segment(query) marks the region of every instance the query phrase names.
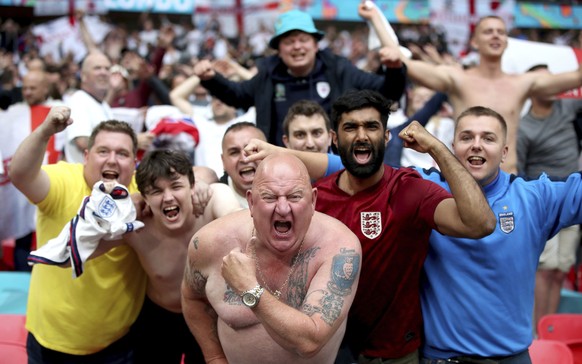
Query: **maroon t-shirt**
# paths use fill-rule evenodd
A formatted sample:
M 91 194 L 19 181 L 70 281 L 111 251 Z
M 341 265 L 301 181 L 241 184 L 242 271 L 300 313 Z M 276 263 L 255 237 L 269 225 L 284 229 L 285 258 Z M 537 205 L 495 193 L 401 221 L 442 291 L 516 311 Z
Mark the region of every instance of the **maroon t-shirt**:
M 319 181 L 316 185 L 318 191 L 316 210 L 337 218 L 350 228 L 361 241 L 363 258 L 358 290 L 349 314 L 346 338 L 352 348 L 367 356 L 387 358 L 399 358 L 416 350 L 420 346 L 422 323 L 419 295 L 421 271 L 428 248 L 428 241 L 431 230 L 435 228 L 434 213 L 437 206 L 442 200 L 453 196 L 439 186 L 422 178 L 415 170 L 408 168 L 394 169 L 385 165 L 385 172 L 380 182 L 373 186 L 352 196 L 340 190 L 337 184 L 341 171 Z

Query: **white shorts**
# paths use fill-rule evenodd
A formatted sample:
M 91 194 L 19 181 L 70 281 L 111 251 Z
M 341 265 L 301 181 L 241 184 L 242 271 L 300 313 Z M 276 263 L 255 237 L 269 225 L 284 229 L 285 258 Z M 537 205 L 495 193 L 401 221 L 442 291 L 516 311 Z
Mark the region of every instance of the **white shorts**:
M 552 239 L 548 240 L 540 257 L 538 269 L 543 270 L 547 270 L 558 269 L 564 272 L 568 272 L 576 260 L 576 252 L 580 239 L 580 232 L 579 225 L 573 225 L 563 229 L 556 235 Z

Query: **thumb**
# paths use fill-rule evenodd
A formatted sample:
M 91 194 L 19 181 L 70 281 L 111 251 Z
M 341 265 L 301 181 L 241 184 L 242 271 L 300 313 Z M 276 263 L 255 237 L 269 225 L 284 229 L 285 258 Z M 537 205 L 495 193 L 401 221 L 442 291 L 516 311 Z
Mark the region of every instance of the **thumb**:
M 253 233 L 246 246 L 245 250 L 243 251 L 247 256 L 252 257 L 254 253 L 257 241 L 257 237 L 256 237 L 253 229 Z

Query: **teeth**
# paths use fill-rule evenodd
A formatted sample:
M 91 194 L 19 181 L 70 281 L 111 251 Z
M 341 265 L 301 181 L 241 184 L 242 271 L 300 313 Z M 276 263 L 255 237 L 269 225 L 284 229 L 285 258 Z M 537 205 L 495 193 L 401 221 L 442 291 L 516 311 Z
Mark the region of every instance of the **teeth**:
M 173 206 L 171 207 L 167 207 L 163 209 L 164 212 L 168 212 L 173 210 L 177 210 L 178 208 L 177 206 Z

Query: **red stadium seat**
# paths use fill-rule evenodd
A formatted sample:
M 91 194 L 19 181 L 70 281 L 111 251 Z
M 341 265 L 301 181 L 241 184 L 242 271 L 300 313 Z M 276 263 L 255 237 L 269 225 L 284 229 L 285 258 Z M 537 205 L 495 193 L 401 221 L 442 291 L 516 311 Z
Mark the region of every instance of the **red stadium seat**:
M 27 331 L 25 328 L 25 315 L 7 314 L 0 314 L 0 364 L 27 364 L 28 361 L 26 347 L 27 335 Z
M 571 350 L 565 343 L 559 341 L 538 339 L 533 341 L 529 349 L 529 353 L 533 364 L 573 364 L 574 362 L 573 356 Z
M 555 340 L 560 341 L 568 345 L 573 355 L 575 364 L 582 364 L 582 314 L 550 314 L 542 317 L 538 323 L 538 338 L 546 340 Z
M 25 328 L 25 315 L 9 314 L 0 314 L 0 343 L 14 344 L 18 344 L 26 347 L 26 344 L 28 332 Z
M 26 349 L 26 346 L 8 343 L 0 342 L 0 364 L 27 364 L 28 361 Z

